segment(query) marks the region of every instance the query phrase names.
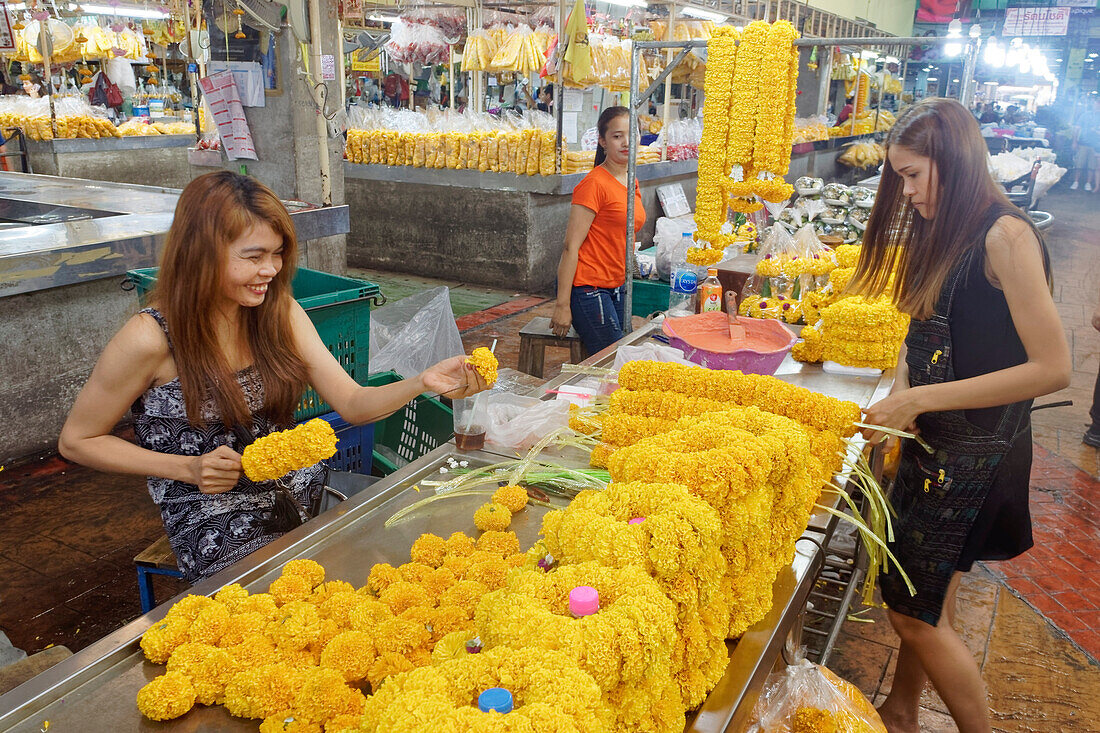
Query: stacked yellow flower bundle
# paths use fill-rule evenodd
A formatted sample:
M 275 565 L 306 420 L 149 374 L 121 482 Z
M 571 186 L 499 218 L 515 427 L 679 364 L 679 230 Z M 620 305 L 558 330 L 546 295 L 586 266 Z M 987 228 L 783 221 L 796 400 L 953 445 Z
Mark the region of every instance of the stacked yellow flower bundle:
M 337 437 L 330 424 L 318 417 L 288 430 L 275 432 L 260 438 L 246 447 L 242 455 L 242 465 L 246 476 L 253 481 L 275 480 L 292 471 L 311 466 L 334 455 L 336 451 Z
M 348 130 L 346 156 L 350 162 L 426 168 L 445 168 L 514 173 L 522 175 L 553 175 L 555 168 L 555 135 L 553 131 L 529 128 L 522 130 L 490 130 L 471 132 L 401 132 L 394 130 Z
M 871 300 L 861 297 L 850 297 L 843 299 L 821 311 L 820 331 L 822 342 L 821 359 L 848 366 L 888 369 L 896 365 L 901 346 L 908 329 L 909 317 L 899 311 L 887 297 Z
M 57 138 L 88 138 L 95 139 L 121 136 L 114 125 L 108 118 L 89 115 L 58 116 L 57 121 Z M 31 140 L 42 141 L 55 139 L 49 116 L 30 116 L 14 113 L 0 113 L 0 127 L 20 127 Z
M 761 21 L 750 23 L 740 34 L 729 25 L 715 28 L 708 45 L 708 60 L 704 84 L 707 107 L 699 150 L 699 166 L 695 221 L 698 227 L 696 239 L 722 251 L 729 245 L 730 237 L 720 232 L 730 209 L 740 212 L 756 211 L 762 206 L 758 199 L 777 202 L 785 200 L 793 194 L 793 188 L 782 179 L 788 172 L 794 129 L 794 107 L 798 69 L 798 55 L 792 44 L 799 34 L 789 22 L 781 20 L 771 24 Z

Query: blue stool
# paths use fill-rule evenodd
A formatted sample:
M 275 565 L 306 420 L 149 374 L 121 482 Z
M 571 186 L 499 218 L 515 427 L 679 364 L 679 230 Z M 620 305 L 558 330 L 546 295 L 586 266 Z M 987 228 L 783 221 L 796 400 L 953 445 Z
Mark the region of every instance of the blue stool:
M 147 613 L 156 606 L 153 588 L 152 575 L 157 574 L 177 578 L 183 578 L 182 574 L 178 569 L 177 561 L 168 539 L 165 535 L 137 555 L 134 559 L 136 568 L 141 609 L 143 614 Z

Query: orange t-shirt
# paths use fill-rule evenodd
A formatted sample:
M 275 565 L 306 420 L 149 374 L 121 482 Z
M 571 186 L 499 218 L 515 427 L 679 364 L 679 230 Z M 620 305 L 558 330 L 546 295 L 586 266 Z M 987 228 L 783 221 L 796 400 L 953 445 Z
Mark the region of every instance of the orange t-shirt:
M 571 203 L 590 209 L 596 214 L 588 233 L 579 250 L 578 263 L 573 282 L 573 286 L 591 286 L 605 288 L 613 288 L 623 285 L 625 280 L 625 235 L 627 210 L 626 187 L 602 166 L 597 166 L 574 188 Z M 639 190 L 635 181 L 635 232 L 639 231 L 645 222 L 646 216 Z

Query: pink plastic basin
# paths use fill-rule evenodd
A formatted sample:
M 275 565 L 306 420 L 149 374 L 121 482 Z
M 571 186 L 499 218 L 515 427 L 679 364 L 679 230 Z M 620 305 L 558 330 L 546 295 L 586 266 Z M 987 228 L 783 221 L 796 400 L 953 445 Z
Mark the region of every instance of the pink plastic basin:
M 737 370 L 747 373 L 766 375 L 773 375 L 797 339 L 793 332 L 778 320 L 741 318 L 738 324 L 744 327 L 749 340 L 768 342 L 768 347 L 760 349 L 746 347 L 730 340 L 726 314 L 721 312 L 709 312 L 680 318 L 666 318 L 662 327 L 665 334 L 669 337 L 671 345 L 681 350 L 689 361 L 711 369 Z M 709 348 L 702 348 L 700 341 L 705 342 Z

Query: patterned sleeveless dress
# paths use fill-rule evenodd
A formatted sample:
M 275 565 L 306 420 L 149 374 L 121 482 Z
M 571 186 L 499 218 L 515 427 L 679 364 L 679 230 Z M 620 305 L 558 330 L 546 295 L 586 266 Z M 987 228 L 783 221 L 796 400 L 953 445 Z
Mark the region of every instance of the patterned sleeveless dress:
M 188 581 L 194 582 L 222 570 L 282 535 L 265 527 L 264 518 L 271 513 L 274 503 L 273 482 L 254 483 L 243 476 L 231 491 L 219 494 L 204 494 L 193 484 L 152 476 L 147 478 L 148 490 L 154 502 L 160 507 L 162 520 L 181 572 Z M 132 406 L 136 438 L 142 447 L 156 452 L 175 455 L 200 456 L 224 445 L 238 452 L 244 450 L 234 433 L 222 424 L 213 397 L 208 397 L 201 410 L 204 425 L 196 427 L 188 421 L 180 382 L 177 378 L 146 391 Z M 252 417 L 251 433 L 258 438 L 280 429 L 263 412 L 264 395 L 261 374 L 251 365 L 236 374 Z M 323 485 L 325 465 L 318 464 L 294 473 L 281 481 L 303 507 L 309 507 Z M 156 309 L 147 308 L 140 312 L 153 316 L 168 336 L 165 318 Z

